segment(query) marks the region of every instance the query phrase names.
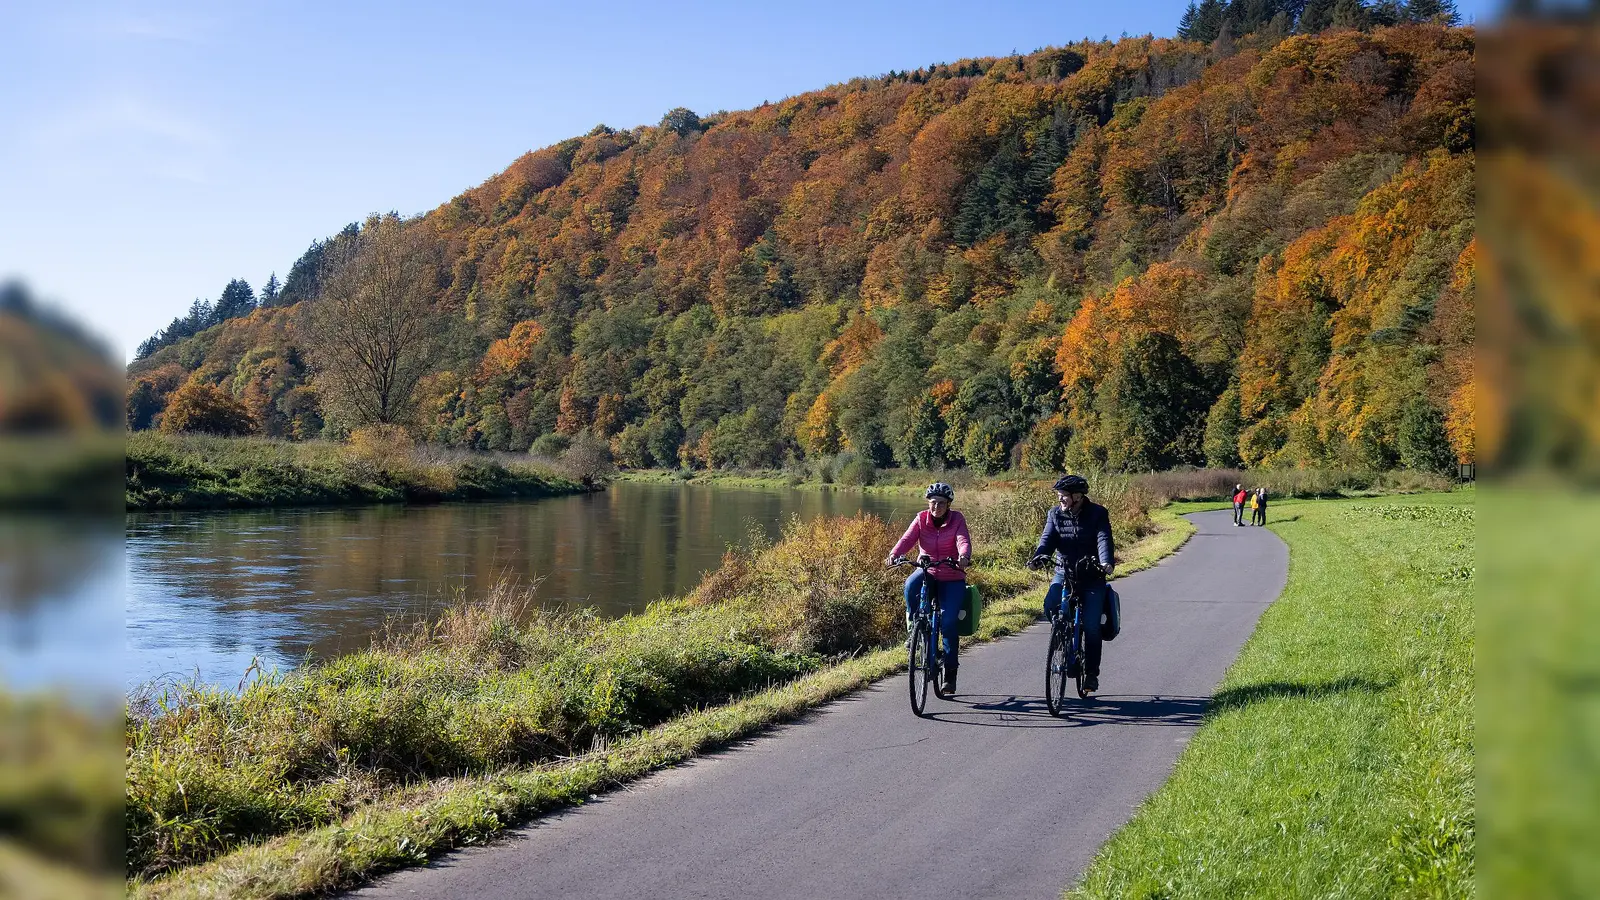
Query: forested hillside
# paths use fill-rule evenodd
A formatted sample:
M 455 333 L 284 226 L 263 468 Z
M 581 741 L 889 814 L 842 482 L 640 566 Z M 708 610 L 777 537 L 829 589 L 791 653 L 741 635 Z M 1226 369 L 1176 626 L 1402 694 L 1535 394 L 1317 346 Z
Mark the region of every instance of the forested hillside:
M 604 128 L 525 155 L 501 173 L 415 220 L 374 219 L 312 246 L 271 304 L 167 343 L 130 367 L 130 426 L 158 427 L 175 393 L 203 391 L 230 410 L 226 428 L 302 439 L 392 421 L 435 443 L 510 451 L 583 433 L 605 439 L 624 465 L 767 466 L 846 453 L 877 465 L 1147 469 L 1183 464 L 1447 468 L 1473 456 L 1474 30 L 1430 23 L 1284 36 L 1283 18 L 1253 34 L 1209 41 L 1126 37 L 864 78 L 744 111 L 703 116 L 675 109 L 655 127 Z M 388 362 L 369 364 L 356 325 L 380 319 Z M 361 373 L 385 370 L 383 389 Z

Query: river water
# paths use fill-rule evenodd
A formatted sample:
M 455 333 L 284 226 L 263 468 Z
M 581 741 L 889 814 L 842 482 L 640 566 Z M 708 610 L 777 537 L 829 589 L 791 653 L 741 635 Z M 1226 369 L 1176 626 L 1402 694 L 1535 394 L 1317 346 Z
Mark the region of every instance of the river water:
M 234 687 L 255 661 L 265 669 L 290 669 L 308 657 L 327 657 L 365 648 L 390 618 L 433 614 L 460 590 L 475 594 L 500 577 L 537 585 L 537 596 L 543 605 L 592 606 L 609 616 L 640 610 L 653 599 L 686 591 L 718 564 L 727 545 L 744 541 L 753 527 L 773 537 L 790 518 L 870 513 L 899 524 L 921 507 L 914 497 L 867 494 L 855 490 L 749 489 L 699 485 L 618 482 L 604 492 L 524 502 L 318 509 L 128 514 L 126 529 L 126 646 L 121 661 L 126 686 L 188 678 Z

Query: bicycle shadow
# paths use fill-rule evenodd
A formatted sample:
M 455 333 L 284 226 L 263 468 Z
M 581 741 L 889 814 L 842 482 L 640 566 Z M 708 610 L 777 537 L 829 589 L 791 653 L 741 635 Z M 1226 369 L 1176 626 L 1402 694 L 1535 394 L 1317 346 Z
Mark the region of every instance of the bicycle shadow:
M 1201 725 L 1210 697 L 1186 697 L 1105 695 L 1083 700 L 1074 696 L 1067 699 L 1063 717 L 1059 718 L 1050 714 L 1044 697 L 1021 695 L 959 695 L 943 703 L 965 706 L 957 709 L 934 709 L 932 702 L 926 718 L 951 724 L 985 727 L 1030 728 L 1077 728 L 1095 725 L 1129 725 L 1179 727 Z

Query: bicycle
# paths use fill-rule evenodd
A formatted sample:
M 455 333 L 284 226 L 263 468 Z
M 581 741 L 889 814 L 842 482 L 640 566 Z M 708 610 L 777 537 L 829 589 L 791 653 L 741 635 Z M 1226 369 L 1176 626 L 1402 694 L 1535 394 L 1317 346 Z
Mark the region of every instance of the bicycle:
M 911 707 L 915 715 L 922 718 L 926 705 L 928 683 L 932 682 L 936 698 L 947 699 L 939 680 L 945 653 L 939 646 L 936 623 L 940 620 L 940 607 L 937 590 L 933 587 L 932 570 L 944 566 L 959 570 L 959 562 L 952 558 L 935 561 L 912 561 L 902 557 L 891 564 L 891 568 L 910 564 L 926 573 L 922 583 L 921 602 L 917 605 L 908 642 L 908 676 Z
M 1080 587 L 1092 574 L 1104 579 L 1104 571 L 1094 559 L 1086 557 L 1067 569 L 1061 604 L 1051 616 L 1051 635 L 1047 657 L 1045 690 L 1047 706 L 1052 716 L 1062 717 L 1068 678 L 1073 679 L 1079 699 L 1088 699 L 1084 686 L 1084 631 L 1082 619 L 1083 607 Z

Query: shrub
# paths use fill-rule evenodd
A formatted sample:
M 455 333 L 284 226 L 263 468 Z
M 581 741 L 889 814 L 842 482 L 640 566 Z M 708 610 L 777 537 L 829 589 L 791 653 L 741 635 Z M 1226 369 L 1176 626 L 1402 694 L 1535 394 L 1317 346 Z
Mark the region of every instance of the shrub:
M 887 644 L 902 637 L 903 610 L 893 601 L 901 576 L 882 566 L 896 536 L 878 519 L 865 515 L 848 518 L 793 519 L 775 544 L 753 538 L 746 548 L 729 552 L 718 570 L 710 574 L 689 594 L 688 603 L 698 606 L 733 604 L 748 612 L 767 641 L 795 653 L 839 654 Z
M 398 470 L 411 468 L 415 442 L 403 426 L 375 424 L 359 427 L 351 433 L 348 443 L 349 452 L 353 457 L 368 463 L 381 470 Z
M 225 436 L 247 435 L 255 430 L 255 423 L 245 406 L 219 387 L 197 378 L 192 378 L 174 393 L 161 419 L 160 430 L 168 434 L 187 433 L 201 433 Z
M 847 458 L 839 468 L 837 480 L 842 484 L 866 486 L 873 484 L 876 478 L 877 470 L 871 458 L 864 454 L 845 453 L 841 454 L 841 458 Z
M 566 476 L 589 486 L 595 485 L 614 475 L 616 471 L 608 444 L 599 438 L 586 432 L 575 437 L 558 461 L 557 468 Z
M 561 456 L 571 444 L 571 439 L 565 435 L 553 432 L 542 435 L 533 442 L 529 450 L 529 454 L 549 459 L 555 459 Z

